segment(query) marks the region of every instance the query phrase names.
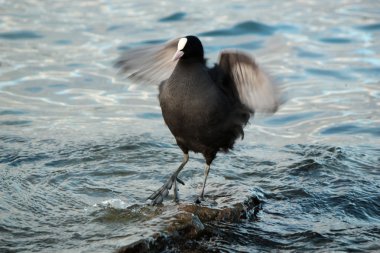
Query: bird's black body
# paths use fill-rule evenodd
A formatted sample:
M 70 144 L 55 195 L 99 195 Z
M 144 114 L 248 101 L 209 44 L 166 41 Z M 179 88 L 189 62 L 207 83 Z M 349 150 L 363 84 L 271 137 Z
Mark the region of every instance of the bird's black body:
M 277 110 L 278 104 L 276 92 L 269 79 L 249 55 L 241 52 L 224 51 L 220 55 L 219 62 L 212 68 L 207 68 L 202 44 L 196 36 L 188 36 L 168 42 L 163 45 L 135 49 L 128 52 L 126 56 L 120 58 L 116 64 L 123 72 L 132 73 L 128 76 L 133 80 L 157 83 L 161 83 L 159 89 L 159 100 L 164 120 L 184 154 L 183 162 L 163 186 L 151 195 L 152 204 L 160 204 L 174 183 L 174 192 L 175 200 L 178 200 L 177 191 L 177 182 L 184 183 L 177 177 L 189 159 L 189 151 L 202 153 L 206 161 L 204 181 L 200 199 L 204 198 L 204 191 L 211 164 L 219 151 L 227 151 L 232 148 L 236 139 L 244 136 L 243 128 L 247 123 L 250 117 L 257 110 L 273 112 Z
M 188 151 L 201 152 L 204 156 L 209 166 L 219 150 L 227 151 L 232 148 L 235 141 L 239 136 L 243 135 L 243 127 L 249 119 L 250 111 L 243 105 L 239 101 L 232 91 L 228 92 L 229 87 L 223 86 L 222 78 L 220 82 L 205 65 L 204 61 L 200 61 L 196 58 L 180 59 L 170 78 L 161 84 L 160 89 L 159 99 L 164 119 L 167 125 L 176 139 L 178 145 L 184 153 L 188 153 Z

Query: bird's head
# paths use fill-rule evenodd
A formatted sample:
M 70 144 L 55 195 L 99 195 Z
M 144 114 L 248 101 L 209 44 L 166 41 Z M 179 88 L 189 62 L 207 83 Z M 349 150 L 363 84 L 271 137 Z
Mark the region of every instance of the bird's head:
M 172 60 L 175 61 L 179 59 L 199 59 L 200 61 L 204 61 L 204 53 L 202 44 L 200 40 L 195 36 L 190 35 L 182 38 L 178 40 L 177 50 Z

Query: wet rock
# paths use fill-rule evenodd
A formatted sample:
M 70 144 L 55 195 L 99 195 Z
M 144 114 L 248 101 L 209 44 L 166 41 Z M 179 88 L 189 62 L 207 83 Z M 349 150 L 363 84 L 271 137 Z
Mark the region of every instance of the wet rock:
M 141 240 L 120 248 L 117 253 L 142 252 L 206 252 L 213 252 L 213 249 L 201 249 L 202 240 L 208 240 L 217 233 L 211 224 L 218 222 L 238 223 L 244 221 L 253 221 L 257 218 L 257 214 L 261 208 L 262 202 L 255 196 L 251 196 L 241 203 L 236 203 L 231 206 L 218 207 L 217 205 L 201 205 L 186 203 L 180 204 L 176 206 L 177 210 L 164 231 L 156 234 L 151 238 Z

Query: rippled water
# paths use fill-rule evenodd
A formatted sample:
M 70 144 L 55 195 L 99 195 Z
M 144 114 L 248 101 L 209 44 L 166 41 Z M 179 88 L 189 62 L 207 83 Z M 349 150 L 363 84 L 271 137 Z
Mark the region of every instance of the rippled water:
M 182 154 L 163 122 L 158 104 L 156 87 L 140 86 L 116 76 L 112 63 L 123 49 L 141 45 L 158 43 L 181 35 L 196 34 L 203 40 L 210 62 L 216 61 L 219 50 L 232 47 L 248 51 L 279 80 L 288 100 L 273 117 L 256 117 L 246 129 L 245 139 L 229 154 L 220 154 L 214 162 L 209 176 L 206 195 L 211 199 L 223 195 L 226 203 L 254 194 L 264 203 L 256 220 L 235 224 L 213 223 L 214 234 L 195 243 L 198 251 L 228 251 L 257 252 L 273 250 L 354 251 L 374 251 L 380 248 L 380 7 L 379 1 L 243 1 L 165 2 L 108 0 L 86 1 L 50 1 L 22 0 L 0 2 L 0 252 L 109 252 L 159 231 L 175 209 L 171 199 L 165 202 L 166 211 L 145 205 L 145 198 L 161 185 L 182 159 Z M 187 183 L 180 188 L 182 202 L 192 202 L 199 191 L 202 183 L 203 161 L 200 155 L 191 154 L 191 159 L 181 176 Z

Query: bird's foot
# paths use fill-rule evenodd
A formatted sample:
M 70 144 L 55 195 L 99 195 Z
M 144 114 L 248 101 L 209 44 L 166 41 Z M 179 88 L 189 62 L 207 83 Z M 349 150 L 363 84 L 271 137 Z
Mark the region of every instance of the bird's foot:
M 177 203 L 179 201 L 178 196 L 178 189 L 176 181 L 184 185 L 184 182 L 180 179 L 174 174 L 165 182 L 165 184 L 147 198 L 148 199 L 152 200 L 151 203 L 151 205 L 156 205 L 162 203 L 165 197 L 168 196 L 169 192 L 169 191 L 172 187 L 173 183 L 175 184 L 174 191 L 174 199 Z

